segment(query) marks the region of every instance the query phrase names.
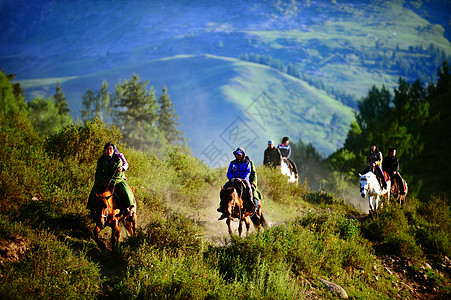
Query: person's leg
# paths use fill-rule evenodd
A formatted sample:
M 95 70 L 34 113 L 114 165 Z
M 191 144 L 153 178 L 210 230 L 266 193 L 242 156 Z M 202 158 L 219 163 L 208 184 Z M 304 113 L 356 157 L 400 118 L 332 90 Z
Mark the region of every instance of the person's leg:
M 120 182 L 121 183 L 116 184 L 115 188 L 120 195 L 121 197 L 121 207 L 126 208 L 130 208 L 135 206 L 134 197 L 133 193 L 129 185 L 124 181 Z
M 378 172 L 384 189 L 387 188 L 387 182 L 386 182 L 384 174 L 380 165 L 377 165 L 376 168 L 377 172 Z
M 297 175 L 298 174 L 298 170 L 296 165 L 294 161 L 290 159 L 288 159 L 292 165 L 295 173 Z
M 246 190 L 248 195 L 249 203 L 252 205 L 254 205 L 253 194 L 252 188 L 250 182 L 247 180 L 243 180 L 243 182 L 244 182 L 246 186 Z

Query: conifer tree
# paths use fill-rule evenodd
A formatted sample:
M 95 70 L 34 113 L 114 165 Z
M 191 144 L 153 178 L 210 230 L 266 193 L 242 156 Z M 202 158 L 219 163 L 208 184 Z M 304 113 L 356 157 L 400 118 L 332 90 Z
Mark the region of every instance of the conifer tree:
M 181 132 L 176 128 L 180 125 L 177 121 L 179 118 L 175 112 L 175 108 L 171 100 L 165 85 L 162 90 L 162 94 L 159 96 L 158 103 L 160 105 L 158 113 L 158 117 L 157 126 L 160 131 L 165 135 L 167 142 L 171 144 L 175 144 L 181 140 Z
M 159 135 L 159 131 L 155 124 L 157 120 L 157 106 L 153 86 L 150 90 L 147 90 L 148 81 L 140 81 L 138 74 L 133 74 L 130 79 L 116 85 L 115 89 L 115 93 L 117 124 L 124 136 L 124 141 L 133 146 L 138 148 L 147 150 L 154 147 L 157 141 Z
M 58 108 L 58 113 L 61 115 L 68 114 L 70 113 L 70 109 L 69 109 L 67 100 L 65 95 L 62 91 L 62 90 L 61 86 L 59 82 L 57 82 L 56 89 L 56 93 L 53 97 L 53 98 L 55 102 L 57 110 Z

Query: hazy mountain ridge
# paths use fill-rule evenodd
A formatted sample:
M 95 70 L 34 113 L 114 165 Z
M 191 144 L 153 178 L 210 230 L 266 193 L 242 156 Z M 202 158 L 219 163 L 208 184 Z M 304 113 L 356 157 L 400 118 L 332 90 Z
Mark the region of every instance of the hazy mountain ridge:
M 252 117 L 245 109 L 263 93 L 278 103 L 288 114 L 272 119 L 274 123 L 255 134 L 259 138 L 255 149 L 263 147 L 267 138 L 277 139 L 285 135 L 311 142 L 323 153 L 328 154 L 343 143 L 352 116 L 351 110 L 340 105 L 329 95 L 291 76 L 253 64 L 240 65 L 238 61 L 224 65 L 224 60 L 255 52 L 296 66 L 302 74 L 319 81 L 318 86 L 334 87 L 361 98 L 373 84 L 394 87 L 402 67 L 412 81 L 420 77 L 419 73 L 406 68 L 419 66 L 421 72 L 434 77 L 437 65 L 429 56 L 428 44 L 440 48 L 444 51 L 435 56 L 436 61 L 451 54 L 451 47 L 442 25 L 432 24 L 409 8 L 413 2 L 379 1 L 340 1 L 335 4 L 331 1 L 278 2 L 274 1 L 197 1 L 194 5 L 189 1 L 172 1 L 151 3 L 144 1 L 101 1 L 94 3 L 83 1 L 23 1 L 19 3 L 8 1 L 1 3 L 0 22 L 5 29 L 0 35 L 0 64 L 7 72 L 18 73 L 17 79 L 43 79 L 26 87 L 28 98 L 53 94 L 55 83 L 44 82 L 44 78 L 78 77 L 67 81 L 61 78 L 63 90 L 67 95 L 74 116 L 79 115 L 81 96 L 87 88 L 99 89 L 102 80 L 107 79 L 111 89 L 120 80 L 128 79 L 134 71 L 144 80 L 149 80 L 157 91 L 166 85 L 180 117 L 181 126 L 190 140 L 190 146 L 197 152 L 205 147 L 205 135 L 195 136 L 200 119 L 211 131 L 207 136 L 222 141 L 221 135 L 236 118 L 252 122 Z M 416 10 L 428 13 L 428 5 L 439 1 L 425 3 Z M 321 112 L 319 104 L 328 106 L 326 118 Z M 193 100 L 196 104 L 196 110 L 187 109 Z M 405 62 L 406 66 L 394 64 L 396 60 Z M 220 63 L 220 72 L 212 63 Z M 334 119 L 334 131 L 328 127 Z M 224 119 L 224 110 L 229 112 Z

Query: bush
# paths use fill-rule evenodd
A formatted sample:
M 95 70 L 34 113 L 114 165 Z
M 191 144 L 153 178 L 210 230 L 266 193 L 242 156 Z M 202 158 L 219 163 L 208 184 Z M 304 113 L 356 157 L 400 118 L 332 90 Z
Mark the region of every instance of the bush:
M 70 161 L 75 161 L 78 165 L 91 164 L 95 163 L 98 157 L 103 154 L 103 147 L 108 142 L 113 142 L 119 147 L 121 146 L 120 141 L 122 136 L 118 129 L 113 126 L 109 126 L 97 119 L 94 121 L 89 121 L 84 124 L 72 124 L 64 127 L 63 129 L 56 133 L 47 137 L 45 145 L 46 149 L 49 153 L 62 160 Z
M 403 210 L 393 206 L 387 208 L 380 211 L 373 219 L 369 219 L 362 224 L 362 232 L 368 239 L 380 242 L 383 247 L 384 251 L 398 255 L 402 257 L 418 261 L 422 259 L 423 252 L 415 240 L 415 226 L 410 225 Z
M 9 262 L 1 267 L 0 288 L 0 297 L 4 299 L 94 299 L 101 283 L 99 279 L 100 273 L 99 268 L 89 261 L 82 255 L 77 257 L 66 244 L 58 241 L 54 236 L 46 233 L 42 233 L 32 238 L 33 242 L 32 246 L 26 253 L 24 258 L 16 262 Z
M 258 166 L 256 170 L 258 177 L 258 186 L 262 193 L 268 196 L 275 202 L 279 204 L 286 205 L 300 205 L 299 199 L 303 199 L 309 191 L 308 187 L 307 182 L 302 183 L 299 185 L 289 183 L 287 177 L 281 173 L 279 169 L 270 168 L 265 166 Z
M 196 223 L 191 220 L 179 215 L 173 215 L 161 219 L 157 218 L 153 220 L 142 230 L 135 235 L 129 238 L 129 242 L 134 248 L 138 247 L 144 243 L 169 252 L 174 251 L 188 255 L 200 251 L 202 245 L 200 237 L 200 228 Z

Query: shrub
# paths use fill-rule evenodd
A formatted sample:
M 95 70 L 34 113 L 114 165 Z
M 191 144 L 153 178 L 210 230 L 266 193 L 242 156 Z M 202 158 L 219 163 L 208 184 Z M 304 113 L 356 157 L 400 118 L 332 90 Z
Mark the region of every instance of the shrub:
M 119 142 L 122 137 L 118 129 L 113 126 L 109 126 L 97 119 L 94 121 L 89 121 L 84 124 L 73 124 L 66 126 L 58 132 L 47 137 L 45 145 L 46 149 L 49 153 L 62 160 L 72 160 L 76 161 L 78 165 L 89 164 L 95 163 L 97 159 L 103 152 L 103 146 L 108 142 L 112 142 L 119 146 L 120 146 Z
M 176 214 L 163 218 L 156 218 L 149 223 L 146 227 L 135 235 L 129 238 L 129 243 L 135 248 L 141 245 L 145 242 L 147 244 L 166 251 L 176 251 L 187 255 L 198 252 L 201 248 L 202 245 L 200 237 L 200 227 L 193 221 L 185 217 Z
M 33 238 L 33 245 L 26 253 L 24 258 L 16 262 L 10 262 L 1 267 L 0 288 L 0 298 L 6 299 L 95 299 L 100 286 L 99 273 L 99 268 L 89 261 L 82 255 L 77 257 L 66 244 L 58 241 L 54 236 L 46 233 L 42 233 Z
M 306 181 L 299 185 L 293 184 L 288 182 L 287 177 L 280 172 L 279 169 L 270 168 L 265 166 L 258 166 L 256 170 L 258 177 L 258 186 L 262 193 L 268 196 L 275 202 L 279 204 L 286 205 L 298 205 L 300 204 L 299 200 L 304 198 L 309 191 L 309 189 Z
M 411 259 L 415 261 L 421 259 L 423 253 L 415 239 L 415 226 L 410 225 L 406 216 L 403 210 L 394 206 L 390 206 L 377 214 L 375 218 L 365 221 L 361 227 L 365 236 L 371 240 L 381 242 L 384 247 L 385 251 L 399 255 L 399 256 Z

